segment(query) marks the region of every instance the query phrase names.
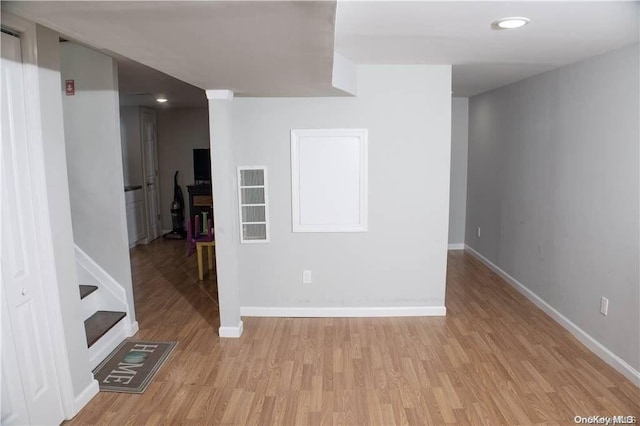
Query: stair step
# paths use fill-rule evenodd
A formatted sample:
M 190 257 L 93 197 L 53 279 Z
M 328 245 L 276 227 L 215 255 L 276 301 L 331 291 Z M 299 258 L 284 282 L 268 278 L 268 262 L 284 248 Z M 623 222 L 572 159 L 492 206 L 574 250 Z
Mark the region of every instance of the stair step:
M 112 328 L 123 318 L 126 316 L 126 312 L 102 311 L 98 311 L 86 320 L 85 321 L 85 326 L 87 342 L 89 348 Z
M 81 299 L 83 299 L 89 295 L 99 289 L 97 288 L 99 287 L 92 285 L 80 285 L 79 287 L 80 291 L 80 295 Z

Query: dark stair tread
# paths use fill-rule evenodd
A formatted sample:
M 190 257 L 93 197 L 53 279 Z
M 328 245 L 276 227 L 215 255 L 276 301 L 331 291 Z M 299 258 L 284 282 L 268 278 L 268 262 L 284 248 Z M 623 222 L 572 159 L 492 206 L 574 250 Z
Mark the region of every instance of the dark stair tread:
M 88 347 L 90 347 L 104 335 L 122 319 L 126 316 L 125 312 L 102 311 L 98 311 L 86 320 L 85 321 L 85 326 L 87 342 Z
M 80 295 L 82 300 L 83 299 L 89 295 L 99 289 L 97 288 L 99 287 L 92 285 L 81 285 L 79 286 L 80 290 Z

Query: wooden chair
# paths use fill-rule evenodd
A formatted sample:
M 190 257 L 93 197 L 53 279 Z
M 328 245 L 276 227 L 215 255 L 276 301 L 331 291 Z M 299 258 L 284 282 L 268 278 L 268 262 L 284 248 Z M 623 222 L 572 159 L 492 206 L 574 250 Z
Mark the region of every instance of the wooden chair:
M 200 234 L 200 216 L 196 215 L 194 219 L 194 225 L 192 228 L 192 222 L 190 219 L 187 224 L 187 258 L 195 251 L 197 252 L 198 270 L 198 274 L 199 280 L 203 280 L 204 277 L 202 253 L 202 248 L 206 246 L 208 251 L 208 269 L 213 270 L 213 252 L 215 244 L 213 225 L 212 219 L 208 219 L 207 234 L 205 235 Z

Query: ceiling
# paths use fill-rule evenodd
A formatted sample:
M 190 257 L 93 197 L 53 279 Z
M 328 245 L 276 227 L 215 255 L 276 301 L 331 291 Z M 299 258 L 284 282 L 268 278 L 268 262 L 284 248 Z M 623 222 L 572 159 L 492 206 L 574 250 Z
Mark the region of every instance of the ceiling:
M 338 3 L 335 50 L 358 64 L 414 63 L 419 64 L 453 64 L 453 91 L 455 96 L 471 96 L 552 69 L 639 41 L 639 3 L 630 1 L 567 1 L 505 1 L 487 2 L 483 1 L 463 2 L 455 1 L 421 2 L 382 1 L 363 2 L 347 1 Z M 530 25 L 514 30 L 492 30 L 491 22 L 509 16 L 524 16 L 531 20 Z
M 269 1 L 179 1 L 155 2 L 71 1 L 65 2 L 45 1 L 41 2 L 2 2 L 4 9 L 56 30 L 66 38 L 109 52 L 113 52 L 158 70 L 201 89 L 230 89 L 238 96 L 310 96 L 343 94 L 331 85 L 336 1 L 273 2 Z
M 357 64 L 453 64 L 453 96 L 470 96 L 638 41 L 640 8 L 638 1 L 527 1 L 463 2 L 450 1 L 340 1 L 336 8 L 336 1 L 125 2 L 98 1 L 80 2 L 3 2 L 2 8 L 56 30 L 64 36 L 116 56 L 119 62 L 122 103 L 146 102 L 153 104 L 153 96 L 162 93 L 169 97 L 172 106 L 206 105 L 201 89 L 230 89 L 238 96 L 331 96 L 345 94 L 331 86 L 334 50 Z M 525 16 L 531 19 L 531 24 L 516 30 L 492 31 L 491 22 L 507 16 Z
M 207 107 L 207 100 L 204 90 L 189 84 L 149 67 L 124 57 L 116 55 L 116 59 L 118 63 L 118 77 L 120 101 L 121 106 L 145 106 L 157 108 L 188 107 Z M 167 98 L 169 102 L 162 104 L 157 102 L 156 98 L 161 96 Z

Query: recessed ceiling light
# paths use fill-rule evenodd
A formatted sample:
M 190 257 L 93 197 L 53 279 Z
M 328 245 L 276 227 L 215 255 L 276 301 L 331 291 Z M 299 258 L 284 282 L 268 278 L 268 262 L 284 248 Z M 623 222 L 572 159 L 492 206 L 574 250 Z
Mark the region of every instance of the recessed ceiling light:
M 168 102 L 168 99 L 164 97 L 160 97 L 156 98 L 156 101 L 160 103 L 164 103 Z
M 525 17 L 508 17 L 504 18 L 495 21 L 491 24 L 491 28 L 499 30 L 506 29 L 512 29 L 519 28 L 529 23 L 531 21 Z

